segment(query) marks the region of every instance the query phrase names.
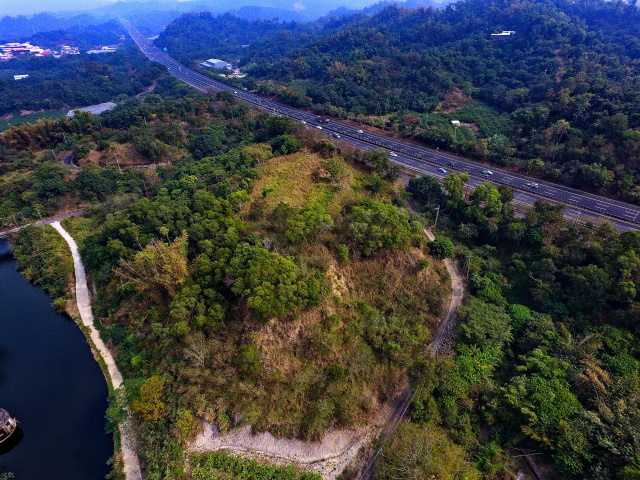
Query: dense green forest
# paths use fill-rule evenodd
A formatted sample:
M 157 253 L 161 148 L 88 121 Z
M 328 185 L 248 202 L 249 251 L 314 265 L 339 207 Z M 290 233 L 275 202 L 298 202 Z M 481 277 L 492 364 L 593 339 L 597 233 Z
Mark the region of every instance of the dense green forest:
M 230 60 L 242 58 L 245 63 L 251 59 L 258 61 L 265 58 L 274 60 L 284 57 L 289 51 L 318 39 L 324 34 L 335 32 L 346 24 L 350 24 L 364 18 L 364 14 L 343 15 L 339 18 L 334 16 L 323 18 L 311 23 L 285 22 L 277 20 L 251 20 L 230 14 L 215 15 L 209 12 L 184 14 L 165 27 L 154 43 L 160 47 L 166 47 L 172 56 L 185 64 L 214 57 Z
M 640 13 L 634 4 L 603 2 L 576 3 L 560 1 L 503 4 L 482 0 L 471 0 L 454 3 L 442 10 L 387 8 L 358 25 L 291 52 L 285 60 L 250 67 L 249 73 L 263 79 L 281 80 L 327 112 L 345 115 L 387 116 L 390 127 L 438 146 L 449 148 L 503 165 L 515 164 L 521 170 L 600 192 L 610 192 L 636 202 L 638 194 L 638 128 L 640 124 L 640 101 L 638 97 L 638 57 L 640 53 Z M 455 136 L 449 120 L 456 118 L 469 125 Z M 513 29 L 514 36 L 491 39 L 490 33 Z
M 45 57 L 11 60 L 0 65 L 0 115 L 20 115 L 21 111 L 57 110 L 64 108 L 82 107 L 113 100 L 120 96 L 124 98 L 141 93 L 165 72 L 164 68 L 147 60 L 136 47 L 129 44 L 114 53 L 100 56 L 82 54 L 65 56 L 60 58 Z M 28 74 L 29 78 L 17 82 L 11 77 L 18 74 Z
M 62 45 L 76 46 L 82 51 L 105 45 L 116 45 L 122 43 L 123 37 L 128 34 L 119 21 L 112 20 L 112 21 L 97 25 L 85 26 L 73 25 L 65 29 L 61 29 L 45 31 L 39 31 L 32 35 L 28 36 L 28 41 L 35 45 L 56 50 Z
M 445 148 L 532 175 L 635 202 L 640 200 L 639 142 L 640 102 L 638 95 L 638 57 L 640 53 L 640 14 L 634 2 L 572 2 L 563 0 L 505 3 L 483 0 L 461 0 L 442 9 L 387 7 L 376 13 L 341 19 L 337 31 L 325 30 L 318 23 L 303 27 L 314 34 L 296 33 L 296 29 L 283 30 L 252 45 L 240 61 L 249 75 L 244 84 L 297 107 L 309 107 L 320 113 L 351 118 L 413 137 L 435 147 Z M 164 44 L 179 38 L 189 43 L 191 23 L 178 20 L 166 34 Z M 217 54 L 216 46 L 199 35 L 197 42 L 213 56 Z M 208 23 L 224 28 L 217 20 L 202 18 L 197 31 L 206 31 Z M 491 34 L 505 30 L 516 31 L 514 35 L 491 39 Z M 456 133 L 449 121 L 456 119 L 464 123 Z M 271 40 L 275 38 L 282 49 L 273 49 Z
M 466 175 L 450 174 L 442 187 L 431 177 L 410 180 L 406 193 L 396 179 L 398 174 L 381 152 L 362 153 L 346 145 L 337 145 L 287 119 L 253 111 L 226 94 L 184 96 L 176 85 L 166 84 L 166 100 L 156 95 L 124 103 L 98 120 L 90 115 L 11 128 L 3 135 L 2 180 L 13 188 L 1 206 L 3 219 L 42 208 L 50 212 L 78 202 L 92 203 L 88 219 L 67 225 L 80 242 L 83 259 L 98 289 L 93 310 L 126 378 L 123 398 L 113 398 L 108 422 L 120 419 L 118 402 L 128 402 L 138 422 L 142 445 L 140 454 L 150 479 L 182 474 L 189 443 L 205 419 L 223 431 L 245 423 L 280 436 L 317 440 L 330 428 L 363 426 L 405 377 L 412 387 L 410 418 L 393 432 L 377 469 L 377 478 L 513 478 L 521 450 L 539 452 L 536 461 L 566 478 L 633 479 L 640 473 L 638 298 L 640 233 L 618 233 L 607 225 L 574 226 L 563 219 L 560 208 L 542 202 L 516 216 L 511 189 L 484 184 L 468 192 Z M 446 305 L 450 282 L 441 259 L 454 256 L 468 275 L 469 294 L 458 312 L 462 319 L 448 352 L 434 359 L 426 345 Z M 278 471 L 231 456 L 194 457 L 186 473 L 193 478 L 235 478 L 239 470 L 295 478 L 296 470 Z M 48 238 L 29 228 L 17 244 L 24 267 L 33 278 L 33 265 L 48 266 L 42 282 L 60 288 L 64 272 L 50 268 L 49 250 L 38 246 Z M 422 236 L 423 218 L 406 208 L 409 195 L 430 216 L 434 205 L 442 205 L 435 243 Z M 77 171 L 56 163 L 46 150 L 66 141 L 65 148 L 84 153 Z M 146 169 L 126 168 L 128 154 L 153 166 Z M 113 154 L 117 151 L 126 169 L 119 173 Z M 353 478 L 356 470 L 344 472 L 343 478 Z
M 637 459 L 640 436 L 638 362 L 640 352 L 638 340 L 637 258 L 640 236 L 637 232 L 618 233 L 608 225 L 575 227 L 563 219 L 560 208 L 539 202 L 522 217 L 516 216 L 510 202 L 513 194 L 508 188 L 482 185 L 466 196 L 464 175 L 450 174 L 444 179 L 445 193 L 432 177 L 410 180 L 408 191 L 431 213 L 433 203 L 446 205 L 437 224 L 456 244 L 456 256 L 468 269 L 469 294 L 459 312 L 463 320 L 457 331 L 454 356 L 428 360 L 412 370 L 413 385 L 417 392 L 413 402 L 412 420 L 419 423 L 436 421 L 448 427 L 454 439 L 463 446 L 477 449 L 478 466 L 491 478 L 502 473 L 493 462 L 504 454 L 500 445 L 547 452 L 558 472 L 569 478 L 636 478 L 640 471 Z M 478 443 L 478 432 L 484 427 L 488 433 L 487 441 Z M 401 450 L 395 463 L 404 458 Z

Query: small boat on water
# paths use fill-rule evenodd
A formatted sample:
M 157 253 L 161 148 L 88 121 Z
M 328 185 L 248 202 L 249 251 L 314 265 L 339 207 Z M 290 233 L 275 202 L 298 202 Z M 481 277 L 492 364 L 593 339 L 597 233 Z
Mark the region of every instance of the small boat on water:
M 15 430 L 17 426 L 17 420 L 11 417 L 9 413 L 5 409 L 0 408 L 0 443 L 1 443 L 8 439 L 12 434 Z

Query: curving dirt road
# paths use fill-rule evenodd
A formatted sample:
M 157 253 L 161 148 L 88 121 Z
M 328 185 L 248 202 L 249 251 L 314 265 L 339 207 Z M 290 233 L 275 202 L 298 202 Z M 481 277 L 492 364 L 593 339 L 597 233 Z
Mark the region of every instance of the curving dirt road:
M 449 307 L 447 311 L 440 321 L 433 335 L 430 345 L 433 354 L 437 356 L 439 352 L 451 342 L 453 338 L 454 328 L 458 320 L 457 311 L 457 307 L 461 305 L 464 297 L 465 289 L 465 282 L 462 275 L 458 270 L 456 263 L 451 259 L 448 258 L 444 260 L 445 266 L 451 278 L 451 290 Z M 430 229 L 425 227 L 424 232 L 431 241 L 435 240 L 435 236 Z
M 457 307 L 461 305 L 465 290 L 465 282 L 454 261 L 448 258 L 443 261 L 451 279 L 451 290 L 449 307 L 441 319 L 433 335 L 429 346 L 435 357 L 453 343 L 453 335 L 455 326 L 458 320 Z M 410 386 L 407 380 L 398 398 L 393 403 L 385 424 L 377 437 L 381 445 L 377 450 L 370 452 L 357 478 L 359 480 L 373 480 L 374 476 L 375 466 L 384 446 L 399 423 L 403 420 L 412 399 Z M 430 228 L 425 227 L 424 232 L 431 242 L 436 238 Z

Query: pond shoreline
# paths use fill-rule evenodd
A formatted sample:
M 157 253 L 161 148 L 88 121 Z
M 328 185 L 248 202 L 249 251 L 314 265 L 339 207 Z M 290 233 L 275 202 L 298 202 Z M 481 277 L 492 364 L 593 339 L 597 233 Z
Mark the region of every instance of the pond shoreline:
M 107 348 L 94 325 L 94 318 L 92 312 L 90 295 L 86 280 L 85 270 L 79 254 L 78 247 L 74 239 L 62 226 L 58 220 L 50 224 L 63 238 L 70 248 L 73 260 L 75 273 L 75 294 L 76 302 L 83 328 L 83 332 L 87 338 L 108 382 L 110 390 L 117 390 L 122 386 L 123 378 L 109 349 Z M 135 448 L 135 435 L 131 419 L 120 423 L 119 427 L 120 435 L 120 442 L 125 475 L 127 480 L 142 480 L 141 470 L 138 457 Z
M 19 422 L 18 429 L 2 446 L 0 472 L 10 471 L 18 478 L 41 478 L 45 471 L 50 480 L 84 480 L 90 478 L 102 478 L 111 471 L 107 463 L 114 451 L 114 437 L 105 431 L 105 413 L 107 409 L 108 386 L 100 369 L 96 368 L 94 355 L 84 335 L 70 317 L 52 306 L 51 297 L 42 286 L 29 282 L 17 269 L 18 264 L 11 243 L 0 240 L 0 323 L 3 334 L 0 338 L 0 395 L 3 407 Z M 49 257 L 53 263 L 58 262 L 59 258 Z M 52 236 L 59 235 L 50 229 Z

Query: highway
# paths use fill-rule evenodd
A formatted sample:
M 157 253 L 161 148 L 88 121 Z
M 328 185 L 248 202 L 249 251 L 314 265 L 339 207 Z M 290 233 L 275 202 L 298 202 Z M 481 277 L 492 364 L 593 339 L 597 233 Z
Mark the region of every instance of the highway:
M 287 116 L 311 128 L 321 127 L 323 133 L 352 144 L 367 152 L 377 148 L 388 150 L 397 156 L 388 157 L 395 164 L 426 175 L 442 178 L 452 171 L 468 172 L 471 178 L 470 188 L 488 181 L 495 185 L 503 184 L 512 187 L 515 193 L 514 202 L 518 207 L 530 206 L 540 198 L 554 204 L 565 204 L 564 216 L 576 223 L 609 221 L 614 227 L 622 231 L 640 229 L 640 207 L 549 182 L 534 179 L 515 173 L 499 169 L 453 155 L 367 131 L 331 119 L 320 123 L 316 114 L 286 106 L 212 79 L 184 66 L 156 47 L 127 21 L 121 20 L 133 40 L 150 60 L 163 64 L 171 74 L 199 91 L 224 90 L 233 94 L 235 98 L 273 114 Z

